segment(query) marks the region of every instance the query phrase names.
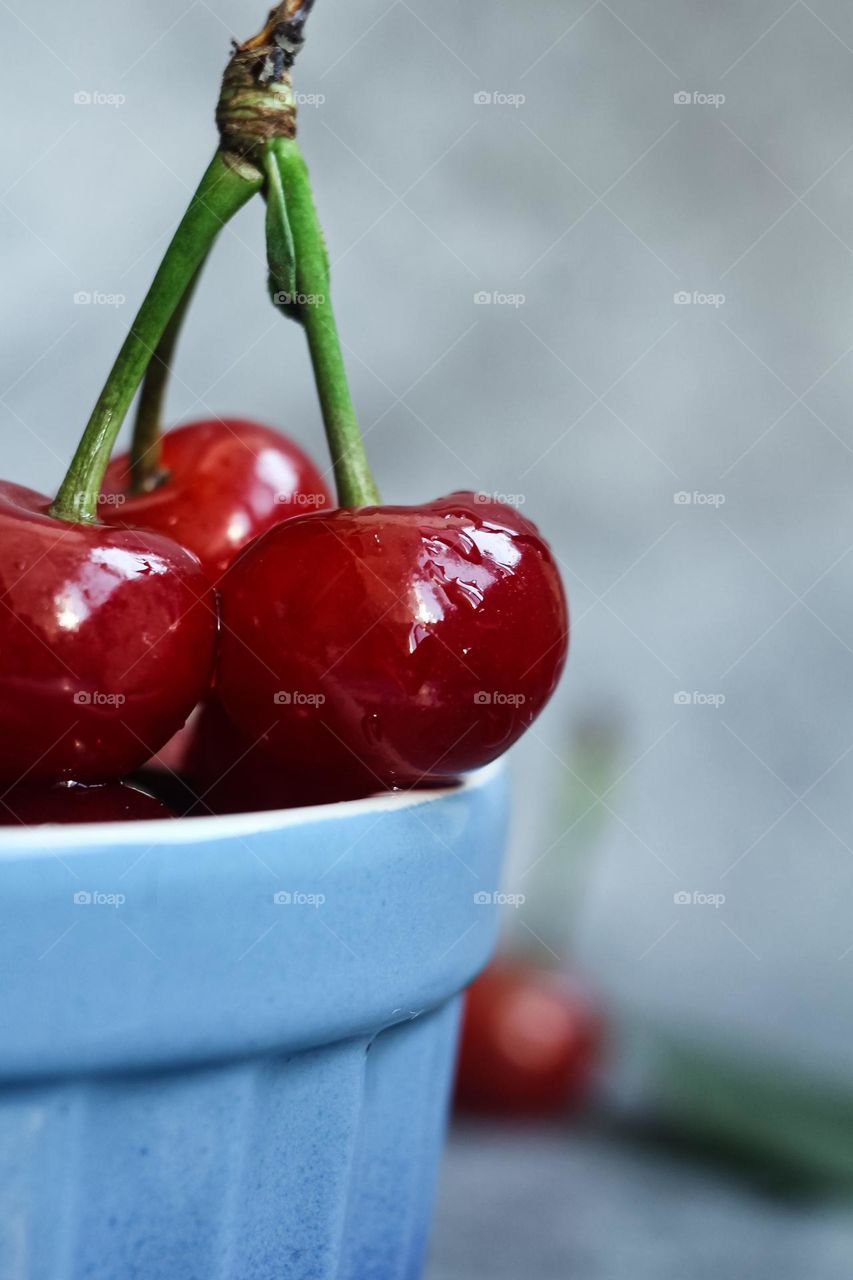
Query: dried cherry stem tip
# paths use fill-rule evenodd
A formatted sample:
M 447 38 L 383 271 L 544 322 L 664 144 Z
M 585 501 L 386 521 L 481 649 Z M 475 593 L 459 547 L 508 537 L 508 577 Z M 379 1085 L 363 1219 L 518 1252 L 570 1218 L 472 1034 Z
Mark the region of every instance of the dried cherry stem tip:
M 256 36 L 236 46 L 224 76 L 217 114 L 222 148 L 257 160 L 265 143 L 274 138 L 294 138 L 296 133 L 296 104 L 291 81 L 291 68 L 304 43 L 304 25 L 314 0 L 285 0 L 270 11 L 266 24 Z

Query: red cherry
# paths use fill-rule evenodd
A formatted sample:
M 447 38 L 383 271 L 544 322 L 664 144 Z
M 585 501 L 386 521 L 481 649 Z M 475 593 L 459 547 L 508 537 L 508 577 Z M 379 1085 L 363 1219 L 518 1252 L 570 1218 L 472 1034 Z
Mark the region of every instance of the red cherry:
M 465 1109 L 518 1115 L 554 1113 L 579 1104 L 588 1087 L 601 1045 L 601 1022 L 590 1002 L 577 987 L 558 976 L 508 962 L 496 962 L 475 981 L 467 993 L 458 1064 L 456 1095 L 458 1104 Z
M 239 551 L 256 536 L 291 516 L 331 505 L 330 493 L 316 465 L 295 443 L 272 428 L 250 421 L 232 419 L 195 422 L 165 433 L 162 443 L 163 482 L 148 492 L 130 493 L 130 460 L 127 454 L 114 457 L 107 470 L 102 491 L 101 517 L 107 524 L 149 528 L 165 533 L 197 555 L 213 581 L 217 581 Z
M 178 775 L 186 790 L 181 792 L 181 813 L 197 815 L 271 810 L 337 802 L 362 797 L 377 788 L 358 784 L 347 778 L 338 779 L 324 774 L 310 780 L 302 776 L 294 779 L 275 760 L 262 742 L 251 744 L 238 731 L 215 698 L 211 698 L 197 709 L 184 728 L 148 765 L 146 771 Z
M 214 596 L 196 556 L 157 533 L 59 521 L 48 515 L 49 499 L 12 483 L 0 483 L 0 778 L 10 782 L 46 780 L 106 781 L 125 775 L 140 765 L 176 732 L 210 684 L 217 628 Z
M 12 788 L 0 797 L 0 825 L 74 824 L 174 818 L 174 814 L 159 800 L 139 788 L 124 782 L 87 785 L 72 782 L 51 785 L 25 784 Z
M 460 492 L 422 506 L 346 509 L 297 517 L 263 535 L 239 557 L 221 582 L 222 633 L 216 692 L 248 743 L 262 741 L 291 777 L 347 779 L 347 785 L 400 787 L 451 779 L 502 754 L 530 725 L 552 694 L 566 659 L 569 617 L 554 557 L 533 524 L 513 509 Z

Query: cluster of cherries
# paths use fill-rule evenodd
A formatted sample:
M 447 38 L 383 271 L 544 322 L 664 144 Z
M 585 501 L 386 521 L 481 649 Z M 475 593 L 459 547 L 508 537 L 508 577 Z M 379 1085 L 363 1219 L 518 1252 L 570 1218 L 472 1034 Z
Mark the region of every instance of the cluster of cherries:
M 186 211 L 103 389 L 56 501 L 12 483 L 0 483 L 0 822 L 87 821 L 282 807 L 359 797 L 381 790 L 443 785 L 501 755 L 535 719 L 556 685 L 566 658 L 569 626 L 565 599 L 554 557 L 534 526 L 514 509 L 480 494 L 461 492 L 416 506 L 380 506 L 363 450 L 329 296 L 328 261 L 303 158 L 295 141 L 295 107 L 288 71 L 302 41 L 309 0 L 282 0 L 259 35 L 233 50 L 217 111 L 222 143 Z M 203 420 L 160 435 L 157 366 L 164 370 L 198 272 L 223 224 L 259 192 L 267 199 L 267 250 L 273 299 L 306 299 L 281 308 L 300 321 L 307 338 L 335 472 L 337 507 L 317 466 L 293 442 L 269 427 L 242 420 Z M 119 426 L 145 377 L 132 455 L 109 459 Z M 183 781 L 164 805 L 163 776 Z
M 3 822 L 74 821 L 171 816 L 163 802 L 123 778 L 156 780 L 156 767 L 185 777 L 194 814 L 348 799 L 380 790 L 444 784 L 498 756 L 529 726 L 554 689 L 567 653 L 567 613 L 559 574 L 547 545 L 518 511 L 470 492 L 416 506 L 335 508 L 319 469 L 297 445 L 272 428 L 245 421 L 210 420 L 172 430 L 163 437 L 162 481 L 143 493 L 131 492 L 129 457 L 115 457 L 106 474 L 98 523 L 76 523 L 53 518 L 48 498 L 8 482 L 0 487 L 0 776 L 6 788 L 0 808 Z

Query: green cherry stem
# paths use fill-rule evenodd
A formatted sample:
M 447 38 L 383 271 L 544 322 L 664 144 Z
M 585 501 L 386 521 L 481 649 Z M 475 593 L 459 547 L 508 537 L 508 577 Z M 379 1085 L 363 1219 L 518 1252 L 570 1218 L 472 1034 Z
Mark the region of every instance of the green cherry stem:
M 145 372 L 140 392 L 133 431 L 130 458 L 130 480 L 132 493 L 142 493 L 156 487 L 162 479 L 162 435 L 165 401 L 177 343 L 204 264 L 202 262 L 189 284 L 164 331 Z
M 278 137 L 266 144 L 280 175 L 295 258 L 298 314 L 306 333 L 325 429 L 333 463 L 338 499 L 342 507 L 358 507 L 379 503 L 379 496 L 368 462 L 349 388 L 345 365 L 330 295 L 328 262 L 325 243 L 316 211 L 306 164 L 295 139 Z
M 145 299 L 114 364 L 50 511 L 55 517 L 72 522 L 95 522 L 102 481 L 115 440 L 148 364 L 174 314 L 223 225 L 264 185 L 261 173 L 251 164 L 217 152 L 205 173 L 172 240 Z

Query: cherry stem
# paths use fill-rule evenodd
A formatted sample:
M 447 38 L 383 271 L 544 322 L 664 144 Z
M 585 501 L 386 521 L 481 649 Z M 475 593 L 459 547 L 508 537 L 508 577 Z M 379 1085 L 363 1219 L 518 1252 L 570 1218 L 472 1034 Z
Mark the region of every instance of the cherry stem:
M 267 143 L 275 159 L 281 178 L 295 253 L 298 315 L 306 332 L 325 429 L 333 463 L 338 500 L 342 507 L 356 507 L 377 504 L 380 499 L 368 462 L 349 388 L 345 365 L 330 295 L 326 247 L 316 211 L 306 163 L 294 139 L 277 138 Z
M 168 248 L 152 284 L 114 364 L 50 511 L 54 517 L 72 522 L 95 522 L 102 482 L 116 438 L 147 367 L 169 323 L 222 227 L 263 186 L 262 174 L 251 164 L 217 152 L 205 173 Z
M 142 493 L 154 488 L 163 480 L 162 457 L 162 436 L 165 400 L 176 347 L 186 315 L 204 265 L 203 261 L 192 279 L 166 327 L 146 370 L 140 392 L 132 439 L 130 461 L 130 488 L 133 493 Z

